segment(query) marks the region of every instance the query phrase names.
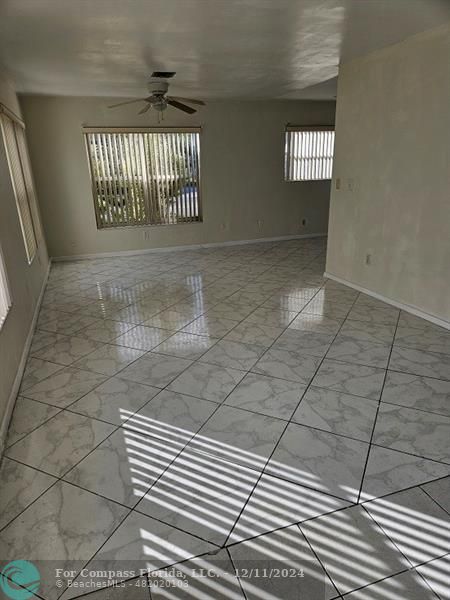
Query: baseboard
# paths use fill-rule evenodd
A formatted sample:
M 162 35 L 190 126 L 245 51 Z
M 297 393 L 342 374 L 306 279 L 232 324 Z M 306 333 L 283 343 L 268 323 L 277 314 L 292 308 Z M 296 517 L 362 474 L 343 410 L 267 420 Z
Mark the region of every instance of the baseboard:
M 450 331 L 450 323 L 440 318 L 426 312 L 414 306 L 397 301 L 387 297 L 342 278 L 336 276 L 326 271 L 323 276 L 332 280 L 350 287 L 360 292 L 364 293 L 388 304 L 431 322 Z
M 7 404 L 5 413 L 0 425 L 0 459 L 5 447 L 8 428 L 12 415 L 19 390 L 32 340 L 44 294 L 51 266 L 51 259 L 49 259 L 47 271 L 43 281 L 40 293 L 35 308 L 32 320 L 24 347 L 19 365 L 10 395 Z
M 254 244 L 263 242 L 280 241 L 284 241 L 296 239 L 304 239 L 320 237 L 326 237 L 328 233 L 315 233 L 311 234 L 305 234 L 260 238 L 244 240 L 239 240 L 199 244 L 194 244 L 133 250 L 99 253 L 71 255 L 65 256 L 52 257 L 52 261 L 56 262 L 80 260 L 117 257 L 156 253 L 170 252 L 174 251 L 191 250 L 216 247 L 222 247 L 238 245 Z

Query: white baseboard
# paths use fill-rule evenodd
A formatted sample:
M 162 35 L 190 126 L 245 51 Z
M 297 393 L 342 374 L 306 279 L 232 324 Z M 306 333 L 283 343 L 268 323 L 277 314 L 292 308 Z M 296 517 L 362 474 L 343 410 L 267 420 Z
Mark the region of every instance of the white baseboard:
M 52 257 L 53 262 L 69 261 L 91 259 L 116 257 L 137 255 L 153 253 L 159 253 L 186 250 L 192 250 L 216 247 L 222 247 L 238 245 L 254 244 L 263 242 L 282 241 L 297 239 L 304 239 L 320 237 L 326 237 L 328 233 L 314 233 L 312 234 L 305 234 L 260 238 L 244 240 L 239 240 L 220 242 L 163 247 L 120 251 L 101 253 L 83 254 Z
M 24 371 L 28 356 L 41 305 L 49 274 L 51 265 L 51 259 L 49 259 L 47 271 L 43 281 L 40 293 L 34 311 L 33 317 L 25 343 L 21 358 L 14 381 L 3 418 L 0 424 L 0 459 L 2 457 L 6 442 L 6 436 L 16 401 Z
M 323 276 L 332 280 L 350 287 L 360 292 L 364 293 L 388 304 L 431 322 L 446 329 L 450 330 L 450 323 L 440 318 L 426 312 L 414 306 L 397 301 L 387 297 L 342 278 L 336 276 L 326 271 Z

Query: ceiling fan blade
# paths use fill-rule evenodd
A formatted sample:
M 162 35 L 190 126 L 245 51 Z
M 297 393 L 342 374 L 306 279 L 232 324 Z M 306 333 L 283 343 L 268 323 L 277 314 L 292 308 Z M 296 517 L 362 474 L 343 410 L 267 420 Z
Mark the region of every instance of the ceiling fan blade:
M 146 113 L 151 107 L 151 105 L 148 101 L 142 110 L 141 108 L 141 110 L 137 113 L 140 115 Z
M 138 98 L 140 99 L 136 99 L 123 102 L 108 106 L 108 108 L 113 108 L 128 104 L 139 102 L 141 102 L 145 100 L 147 100 L 147 98 Z
M 168 99 L 172 99 L 178 101 L 185 102 L 193 104 L 205 106 L 205 102 L 201 100 L 181 97 L 168 96 Z
M 192 114 L 198 111 L 178 101 L 171 98 L 172 99 L 167 99 L 167 103 L 172 106 L 189 114 Z

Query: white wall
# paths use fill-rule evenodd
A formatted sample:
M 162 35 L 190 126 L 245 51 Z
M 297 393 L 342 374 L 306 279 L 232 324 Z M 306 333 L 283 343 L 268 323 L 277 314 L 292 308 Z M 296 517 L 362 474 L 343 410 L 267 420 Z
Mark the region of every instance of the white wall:
M 14 384 L 21 365 L 27 339 L 37 303 L 47 271 L 48 259 L 45 243 L 38 228 L 39 237 L 38 241 L 39 245 L 38 252 L 32 264 L 28 266 L 16 205 L 3 143 L 0 136 L 0 240 L 12 297 L 12 306 L 0 332 L 0 454 L 8 419 L 14 404 Z M 10 82 L 0 72 L 0 101 L 20 117 L 20 109 L 15 92 Z
M 405 41 L 341 66 L 338 87 L 334 176 L 330 210 L 327 272 L 396 301 L 407 304 L 445 321 L 450 319 L 450 29 L 445 27 L 409 38 Z M 336 178 L 341 178 L 341 191 L 336 190 Z M 371 254 L 372 264 L 366 265 L 366 254 Z M 348 191 L 349 180 L 353 180 L 354 191 Z
M 327 230 L 330 182 L 309 183 L 284 183 L 283 178 L 284 128 L 287 122 L 299 124 L 334 124 L 334 102 L 211 102 L 196 115 L 189 116 L 169 108 L 163 124 L 202 126 L 201 150 L 203 223 L 148 228 L 151 238 L 145 241 L 143 228 L 127 228 L 97 231 L 82 130 L 82 125 L 99 126 L 156 126 L 156 113 L 138 116 L 139 103 L 108 111 L 108 105 L 119 100 L 108 98 L 77 98 L 22 96 L 21 101 L 29 133 L 30 147 L 50 256 L 64 256 L 214 242 L 308 233 L 323 233 Z M 307 218 L 307 226 L 300 225 L 303 218 Z M 264 221 L 258 228 L 257 220 Z

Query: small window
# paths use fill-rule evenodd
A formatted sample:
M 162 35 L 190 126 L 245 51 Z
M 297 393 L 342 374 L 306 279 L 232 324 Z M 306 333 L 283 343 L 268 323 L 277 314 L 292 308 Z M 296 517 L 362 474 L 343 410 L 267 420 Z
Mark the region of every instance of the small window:
M 37 248 L 37 244 L 32 214 L 32 204 L 35 200 L 34 189 L 32 184 L 31 171 L 26 146 L 25 133 L 23 125 L 18 121 L 12 118 L 3 110 L 0 115 L 0 119 L 2 134 L 7 156 L 11 180 L 15 196 L 18 213 L 24 241 L 27 258 L 29 263 L 33 261 Z
M 108 129 L 86 128 L 85 132 L 97 225 L 98 229 L 129 226 L 158 225 L 176 224 L 202 221 L 200 190 L 200 129 L 194 128 L 164 130 L 159 128 L 142 130 L 124 129 Z
M 332 177 L 333 155 L 334 149 L 334 129 L 329 127 L 303 127 L 287 126 L 285 134 L 285 181 L 299 181 L 330 180 Z
M 11 306 L 11 300 L 5 266 L 2 252 L 0 247 L 0 331 L 5 320 Z

